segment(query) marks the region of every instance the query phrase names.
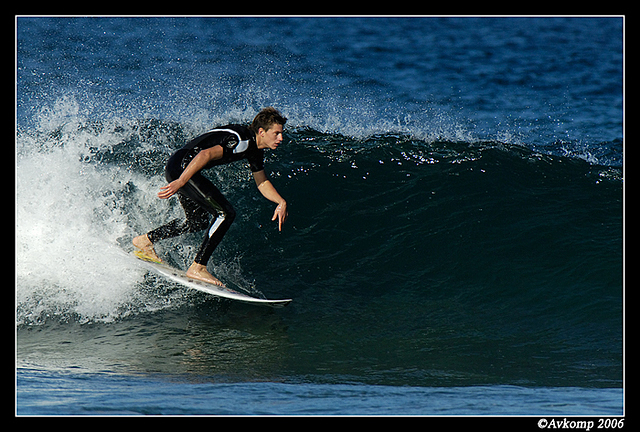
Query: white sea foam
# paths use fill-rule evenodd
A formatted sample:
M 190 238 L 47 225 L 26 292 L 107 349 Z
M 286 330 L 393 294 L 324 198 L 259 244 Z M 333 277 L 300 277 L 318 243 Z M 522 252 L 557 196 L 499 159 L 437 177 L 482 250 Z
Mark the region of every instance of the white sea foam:
M 126 128 L 105 126 L 87 131 L 86 124 L 75 100 L 66 98 L 57 101 L 51 109 L 43 110 L 36 130 L 17 133 L 16 181 L 16 274 L 17 324 L 39 322 L 55 316 L 83 321 L 112 320 L 138 309 L 152 307 L 159 301 L 140 288 L 145 273 L 124 251 L 133 235 L 152 226 L 174 209 L 167 203 L 159 204 L 154 192 L 164 179 L 132 170 L 120 164 L 102 164 L 94 160 L 97 153 L 118 145 L 132 132 Z

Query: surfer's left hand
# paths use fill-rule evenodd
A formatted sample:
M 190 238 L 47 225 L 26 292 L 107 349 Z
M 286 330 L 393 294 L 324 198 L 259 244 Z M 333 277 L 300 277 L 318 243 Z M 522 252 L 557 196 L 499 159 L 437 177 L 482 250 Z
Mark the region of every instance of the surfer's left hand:
M 286 201 L 282 201 L 276 208 L 273 215 L 272 220 L 273 221 L 277 220 L 278 218 L 278 223 L 279 231 L 283 230 L 282 229 L 282 225 L 286 219 L 286 218 L 288 214 L 287 209 L 287 205 Z

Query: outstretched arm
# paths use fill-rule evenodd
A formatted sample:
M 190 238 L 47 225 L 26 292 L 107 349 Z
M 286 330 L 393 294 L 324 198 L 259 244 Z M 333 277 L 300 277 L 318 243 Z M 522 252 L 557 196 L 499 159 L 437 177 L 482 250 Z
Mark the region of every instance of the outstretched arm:
M 178 179 L 161 188 L 161 192 L 158 193 L 158 197 L 162 199 L 166 199 L 172 196 L 189 181 L 190 178 L 205 167 L 209 161 L 220 159 L 223 154 L 223 150 L 221 146 L 217 145 L 207 149 L 200 151 L 191 161 Z
M 279 231 L 281 231 L 283 222 L 285 221 L 288 214 L 286 201 L 282 198 L 273 185 L 268 179 L 264 171 L 263 170 L 253 173 L 255 181 L 259 190 L 264 197 L 278 205 L 275 210 L 272 219 L 272 221 L 278 220 Z

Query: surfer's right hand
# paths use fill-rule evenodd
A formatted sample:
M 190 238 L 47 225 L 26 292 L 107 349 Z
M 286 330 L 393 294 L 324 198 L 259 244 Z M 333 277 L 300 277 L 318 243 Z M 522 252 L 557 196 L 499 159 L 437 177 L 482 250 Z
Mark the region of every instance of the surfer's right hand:
M 162 199 L 167 199 L 174 195 L 180 188 L 184 186 L 184 183 L 179 179 L 173 181 L 160 189 L 162 190 L 156 195 Z

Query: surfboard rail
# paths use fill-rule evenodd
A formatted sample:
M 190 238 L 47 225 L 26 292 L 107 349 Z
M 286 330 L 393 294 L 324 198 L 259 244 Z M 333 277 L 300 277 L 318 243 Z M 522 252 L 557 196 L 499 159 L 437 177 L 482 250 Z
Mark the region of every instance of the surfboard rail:
M 189 288 L 221 298 L 225 298 L 252 304 L 274 307 L 278 308 L 286 306 L 293 299 L 261 299 L 232 289 L 227 287 L 223 287 L 201 281 L 188 277 L 184 271 L 173 267 L 167 264 L 156 261 L 146 255 L 140 251 L 137 250 L 130 253 L 148 269 L 159 275 Z

